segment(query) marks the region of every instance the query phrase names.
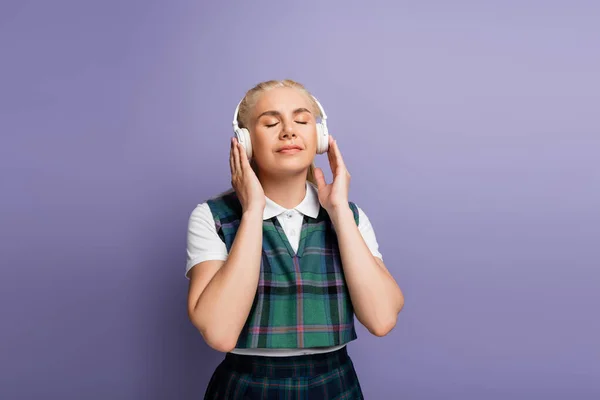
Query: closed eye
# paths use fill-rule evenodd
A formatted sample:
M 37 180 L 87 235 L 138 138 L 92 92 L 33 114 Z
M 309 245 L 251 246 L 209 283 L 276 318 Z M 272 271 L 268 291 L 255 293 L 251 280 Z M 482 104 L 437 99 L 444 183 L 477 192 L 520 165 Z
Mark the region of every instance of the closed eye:
M 278 122 L 276 122 L 272 124 L 268 124 L 264 125 L 268 128 L 270 128 L 274 127 L 280 123 Z M 308 124 L 308 122 L 306 121 L 295 121 L 296 123 L 304 125 Z

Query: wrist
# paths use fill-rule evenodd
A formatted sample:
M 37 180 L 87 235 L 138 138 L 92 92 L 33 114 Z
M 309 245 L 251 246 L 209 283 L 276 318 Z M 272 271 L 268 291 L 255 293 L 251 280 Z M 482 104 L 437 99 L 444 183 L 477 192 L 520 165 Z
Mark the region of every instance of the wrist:
M 345 204 L 334 206 L 328 212 L 331 219 L 335 226 L 341 221 L 349 218 L 354 219 L 353 213 L 348 203 Z
M 264 211 L 264 207 L 251 207 L 253 208 L 244 209 L 242 212 L 242 217 L 250 218 L 251 219 L 258 218 L 262 219 Z

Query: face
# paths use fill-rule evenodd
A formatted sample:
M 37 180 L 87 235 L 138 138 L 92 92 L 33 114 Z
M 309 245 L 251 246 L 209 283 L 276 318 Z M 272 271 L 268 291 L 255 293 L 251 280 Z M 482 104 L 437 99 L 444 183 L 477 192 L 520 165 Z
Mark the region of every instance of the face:
M 306 94 L 297 89 L 291 88 L 277 88 L 266 91 L 259 96 L 252 113 L 252 120 L 250 126 L 250 134 L 253 147 L 253 158 L 261 172 L 276 176 L 282 176 L 301 173 L 305 172 L 312 163 L 316 154 L 317 137 L 316 128 L 316 116 L 309 98 Z

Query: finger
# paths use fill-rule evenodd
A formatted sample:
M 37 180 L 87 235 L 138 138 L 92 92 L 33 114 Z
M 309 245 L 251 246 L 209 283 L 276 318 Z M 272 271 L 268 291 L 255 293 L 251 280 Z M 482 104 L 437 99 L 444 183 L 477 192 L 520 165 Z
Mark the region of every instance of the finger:
M 337 168 L 334 151 L 334 141 L 330 135 L 330 143 L 328 148 L 327 155 L 330 167 L 333 174 L 335 175 Z
M 244 146 L 240 144 L 241 149 L 240 150 L 240 155 L 241 167 L 244 169 L 251 168 L 245 147 Z
M 317 167 L 317 168 L 314 169 L 314 175 L 317 185 L 318 189 L 321 189 L 325 187 L 326 185 L 326 183 L 323 171 L 322 170 L 322 169 Z
M 236 174 L 241 174 L 242 172 L 241 166 L 240 163 L 240 144 L 236 141 L 233 151 L 234 166 L 234 170 Z
M 336 140 L 334 140 L 333 147 L 334 151 L 334 155 L 337 169 L 338 172 L 342 172 L 346 170 L 346 167 L 344 162 Z
M 233 176 L 235 172 L 234 165 L 233 153 L 234 151 L 234 138 L 232 138 L 231 141 L 230 150 L 230 154 L 229 159 L 230 169 L 232 176 Z

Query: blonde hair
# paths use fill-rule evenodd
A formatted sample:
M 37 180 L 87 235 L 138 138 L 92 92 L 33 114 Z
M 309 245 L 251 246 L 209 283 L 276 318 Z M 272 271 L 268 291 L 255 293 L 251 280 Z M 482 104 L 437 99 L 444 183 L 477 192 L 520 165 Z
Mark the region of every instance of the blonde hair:
M 303 85 L 290 79 L 283 80 L 270 80 L 261 82 L 246 92 L 246 93 L 239 106 L 238 117 L 238 121 L 239 127 L 248 129 L 249 124 L 252 117 L 251 113 L 260 95 L 269 90 L 283 87 L 296 89 L 305 94 L 309 100 L 314 115 L 321 116 L 320 110 L 312 95 L 310 93 Z M 307 173 L 307 180 L 316 186 L 316 181 L 314 174 L 315 165 L 314 162 L 309 166 Z M 254 160 L 251 160 L 252 167 L 258 176 L 258 168 Z

